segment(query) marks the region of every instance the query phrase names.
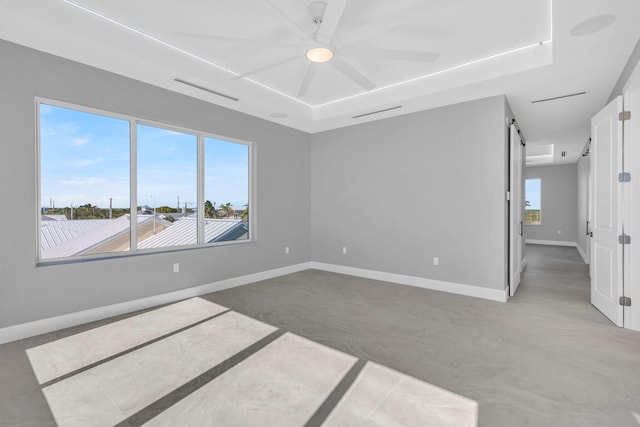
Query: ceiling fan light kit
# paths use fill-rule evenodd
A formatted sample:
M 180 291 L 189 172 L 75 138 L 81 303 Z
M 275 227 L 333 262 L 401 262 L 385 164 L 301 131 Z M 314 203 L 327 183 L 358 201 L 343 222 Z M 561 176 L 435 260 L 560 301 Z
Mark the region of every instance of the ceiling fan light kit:
M 334 57 L 334 53 L 331 49 L 324 47 L 315 47 L 307 51 L 305 55 L 308 60 L 312 62 L 318 63 L 322 63 L 330 61 Z

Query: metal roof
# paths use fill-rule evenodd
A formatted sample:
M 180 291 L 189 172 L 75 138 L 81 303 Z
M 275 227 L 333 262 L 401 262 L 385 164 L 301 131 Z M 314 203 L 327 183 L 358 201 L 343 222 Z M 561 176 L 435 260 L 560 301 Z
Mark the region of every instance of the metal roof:
M 67 215 L 57 214 L 53 214 L 51 215 L 42 215 L 42 220 L 44 221 L 49 220 L 62 221 L 66 221 L 68 220 L 66 216 Z
M 62 221 L 42 220 L 41 225 L 41 255 L 43 259 L 59 258 L 84 254 L 129 232 L 130 224 L 129 215 L 125 215 L 115 219 L 83 220 L 72 220 Z M 155 235 L 137 244 L 139 249 L 193 245 L 197 244 L 197 219 L 193 217 L 178 218 L 172 223 L 156 217 L 156 221 L 162 223 L 166 228 Z M 205 241 L 209 243 L 219 241 L 234 240 L 246 234 L 248 230 L 248 224 L 244 221 L 232 219 L 205 219 Z M 153 215 L 138 215 L 138 227 L 153 221 Z
M 192 217 L 178 218 L 172 225 L 155 235 L 139 243 L 138 248 L 143 249 L 148 248 L 167 247 L 197 244 L 197 219 Z M 245 234 L 248 230 L 248 224 L 244 221 L 232 219 L 205 219 L 205 241 L 209 243 L 226 240 L 233 235 L 240 235 Z M 235 240 L 231 238 L 228 240 Z
M 44 259 L 65 257 L 83 254 L 124 234 L 129 232 L 129 215 L 124 215 L 115 219 L 91 220 L 41 221 L 41 257 Z M 153 216 L 138 216 L 138 226 L 153 220 Z
M 41 241 L 40 241 L 42 252 L 47 251 L 53 248 L 61 245 L 68 241 L 76 239 L 80 236 L 105 225 L 111 220 L 68 220 L 64 221 L 48 220 L 41 221 Z

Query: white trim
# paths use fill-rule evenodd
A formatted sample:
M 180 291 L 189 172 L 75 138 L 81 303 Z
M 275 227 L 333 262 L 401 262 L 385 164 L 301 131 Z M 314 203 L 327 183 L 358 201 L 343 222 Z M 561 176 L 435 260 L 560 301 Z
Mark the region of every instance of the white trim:
M 577 242 L 562 241 L 544 240 L 526 239 L 526 243 L 529 244 L 543 245 L 560 246 L 573 247 L 577 247 Z
M 62 315 L 12 326 L 0 329 L 0 344 L 18 340 L 131 312 L 231 288 L 277 277 L 310 269 L 314 269 L 383 281 L 433 290 L 503 302 L 507 301 L 508 289 L 490 289 L 477 286 L 462 284 L 418 277 L 318 262 L 307 262 L 233 278 L 223 280 L 162 294 Z
M 475 297 L 502 302 L 506 302 L 508 289 L 492 289 L 476 286 L 456 283 L 405 275 L 358 268 L 339 265 L 315 262 L 310 262 L 310 268 L 331 272 L 365 278 L 389 282 L 422 288 Z
M 310 269 L 310 262 L 298 264 L 233 278 L 223 280 L 176 291 L 91 309 L 81 311 L 7 327 L 0 329 L 0 344 L 18 340 L 66 328 L 139 310 L 173 302 L 251 283 Z
M 585 264 L 589 264 L 589 261 L 586 255 L 586 254 L 582 248 L 579 244 L 576 244 L 576 247 L 578 252 L 582 258 Z
M 526 256 L 525 256 L 522 260 L 520 272 L 522 273 L 525 269 L 528 263 L 528 260 Z

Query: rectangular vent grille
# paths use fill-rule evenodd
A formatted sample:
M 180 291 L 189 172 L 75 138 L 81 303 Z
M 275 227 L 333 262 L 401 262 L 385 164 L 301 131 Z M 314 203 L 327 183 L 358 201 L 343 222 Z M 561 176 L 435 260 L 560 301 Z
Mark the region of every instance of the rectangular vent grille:
M 532 103 L 537 103 L 544 102 L 561 99 L 571 97 L 583 95 L 587 93 L 588 92 L 584 91 L 582 92 L 574 93 L 555 97 L 537 100 L 532 101 Z
M 179 78 L 175 78 L 174 81 L 191 87 L 211 93 L 215 95 L 220 96 L 233 101 L 239 101 L 239 99 L 229 95 L 224 94 L 208 88 L 201 86 L 197 84 L 186 81 Z
M 354 119 L 372 115 L 401 108 L 403 107 L 401 106 L 395 106 L 393 107 L 366 113 L 358 115 L 351 117 Z

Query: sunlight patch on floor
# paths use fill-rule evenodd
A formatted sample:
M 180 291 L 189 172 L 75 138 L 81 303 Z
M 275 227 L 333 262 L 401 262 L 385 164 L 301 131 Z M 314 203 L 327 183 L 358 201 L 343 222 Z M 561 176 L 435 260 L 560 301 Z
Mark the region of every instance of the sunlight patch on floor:
M 365 425 L 477 426 L 478 403 L 474 401 L 373 362 L 363 362 L 356 368 L 357 358 L 256 320 L 200 298 L 193 298 L 29 349 L 27 353 L 57 424 L 61 426 L 110 426 L 123 422 L 156 426 L 201 425 L 213 422 L 227 425 L 304 426 L 333 395 L 336 403 L 322 424 L 328 426 Z M 339 391 L 346 378 L 348 384 Z

